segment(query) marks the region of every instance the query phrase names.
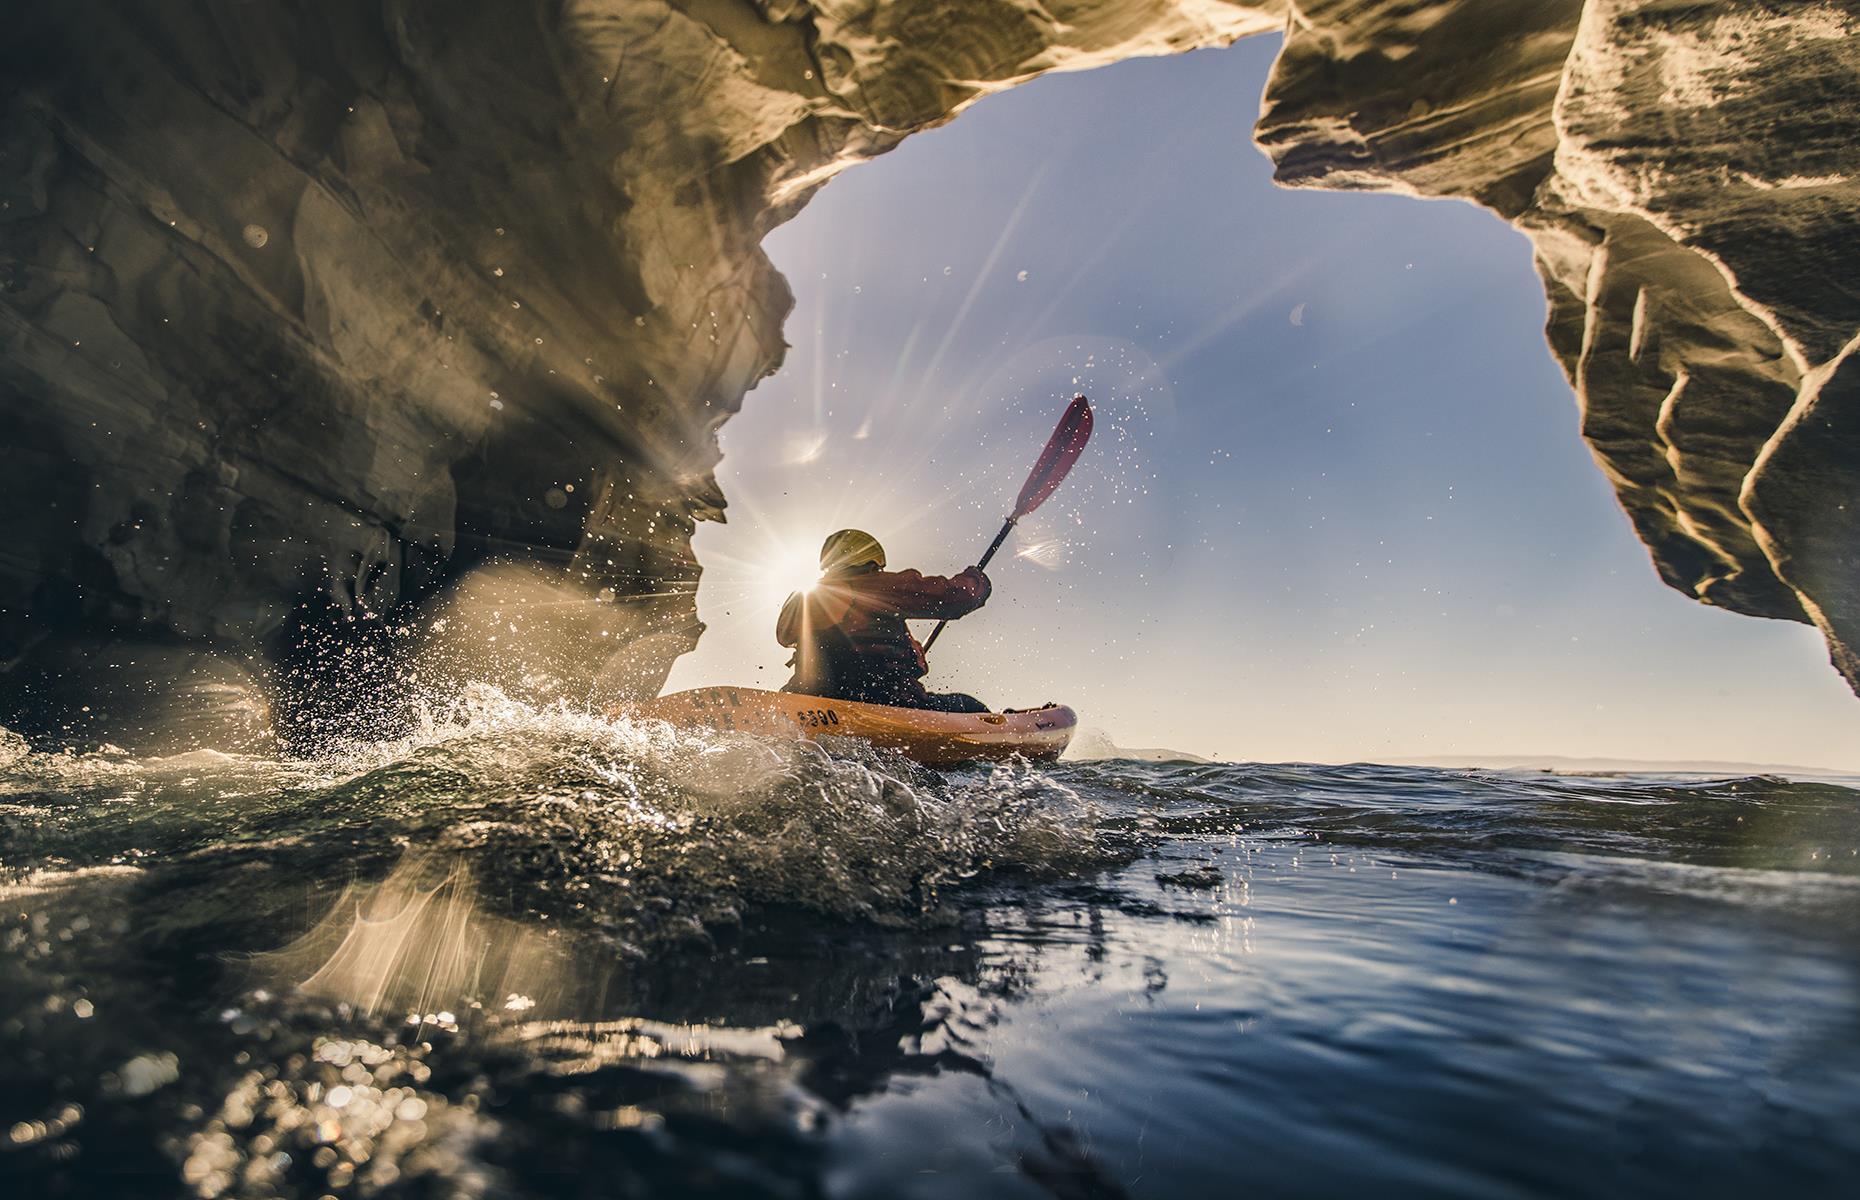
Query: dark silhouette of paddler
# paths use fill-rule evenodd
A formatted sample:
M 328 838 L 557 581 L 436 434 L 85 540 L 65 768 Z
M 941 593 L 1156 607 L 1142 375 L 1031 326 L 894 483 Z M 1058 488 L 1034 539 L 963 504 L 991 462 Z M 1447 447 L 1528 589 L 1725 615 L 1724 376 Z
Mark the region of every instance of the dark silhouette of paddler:
M 776 638 L 782 646 L 794 648 L 793 675 L 782 690 L 835 699 L 949 712 L 988 712 L 987 706 L 970 695 L 928 693 L 921 681 L 927 670 L 923 648 L 907 627 L 906 619 L 955 619 L 981 608 L 991 592 L 991 582 L 978 566 L 951 577 L 926 576 L 917 571 L 887 572 L 884 548 L 870 533 L 846 528 L 827 537 L 820 552 L 821 580 L 809 591 L 790 594 L 779 616 Z

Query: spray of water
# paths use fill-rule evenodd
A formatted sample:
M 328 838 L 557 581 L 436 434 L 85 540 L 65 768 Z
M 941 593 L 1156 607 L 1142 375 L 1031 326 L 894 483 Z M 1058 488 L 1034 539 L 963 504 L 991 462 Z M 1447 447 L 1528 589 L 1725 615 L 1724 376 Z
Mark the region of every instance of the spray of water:
M 892 924 L 934 915 L 947 888 L 986 870 L 1053 874 L 1088 868 L 1099 854 L 1089 805 L 1044 770 L 1017 763 L 941 776 L 891 755 L 676 729 L 664 723 L 610 719 L 561 703 L 537 707 L 486 684 L 419 708 L 412 729 L 401 738 L 333 747 L 313 760 L 224 755 L 208 751 L 148 760 L 117 752 L 41 754 L 4 740 L 4 787 L 22 796 L 58 791 L 79 803 L 19 808 L 11 864 L 104 865 L 226 862 L 199 883 L 204 899 L 259 906 L 244 893 L 340 895 L 311 930 L 259 963 L 271 980 L 369 1010 L 434 1008 L 545 990 L 547 952 L 526 931 L 572 927 L 627 959 L 713 935 L 755 908 L 784 907 Z

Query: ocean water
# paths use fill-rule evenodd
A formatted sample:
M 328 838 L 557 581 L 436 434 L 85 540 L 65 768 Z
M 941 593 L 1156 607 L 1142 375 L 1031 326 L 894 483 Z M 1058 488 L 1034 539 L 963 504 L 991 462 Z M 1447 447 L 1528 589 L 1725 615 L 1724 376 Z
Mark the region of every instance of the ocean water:
M 1361 766 L 1068 763 L 935 773 L 877 754 L 695 735 L 525 707 L 478 691 L 407 739 L 306 762 L 212 755 L 41 754 L 0 733 L 0 1193 L 10 1196 L 1130 1197 L 1374 1194 L 1453 1196 L 1849 1194 L 1860 1162 L 1860 780 L 1547 775 Z

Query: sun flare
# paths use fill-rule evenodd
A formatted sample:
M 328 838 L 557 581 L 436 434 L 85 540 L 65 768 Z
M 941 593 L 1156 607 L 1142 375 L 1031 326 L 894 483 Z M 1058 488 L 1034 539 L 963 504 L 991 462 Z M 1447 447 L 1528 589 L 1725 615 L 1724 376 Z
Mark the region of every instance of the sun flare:
M 767 591 L 779 602 L 792 593 L 810 591 L 816 586 L 821 576 L 817 553 L 808 549 L 783 548 L 764 564 L 762 574 L 767 583 Z

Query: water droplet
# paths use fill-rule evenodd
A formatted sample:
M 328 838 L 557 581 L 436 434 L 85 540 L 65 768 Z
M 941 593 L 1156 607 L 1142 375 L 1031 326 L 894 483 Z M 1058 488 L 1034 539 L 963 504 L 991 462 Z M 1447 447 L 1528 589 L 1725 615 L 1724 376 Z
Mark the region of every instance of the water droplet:
M 247 224 L 242 231 L 242 237 L 247 244 L 254 248 L 262 248 L 268 243 L 269 237 L 268 231 L 262 226 L 257 224 Z

